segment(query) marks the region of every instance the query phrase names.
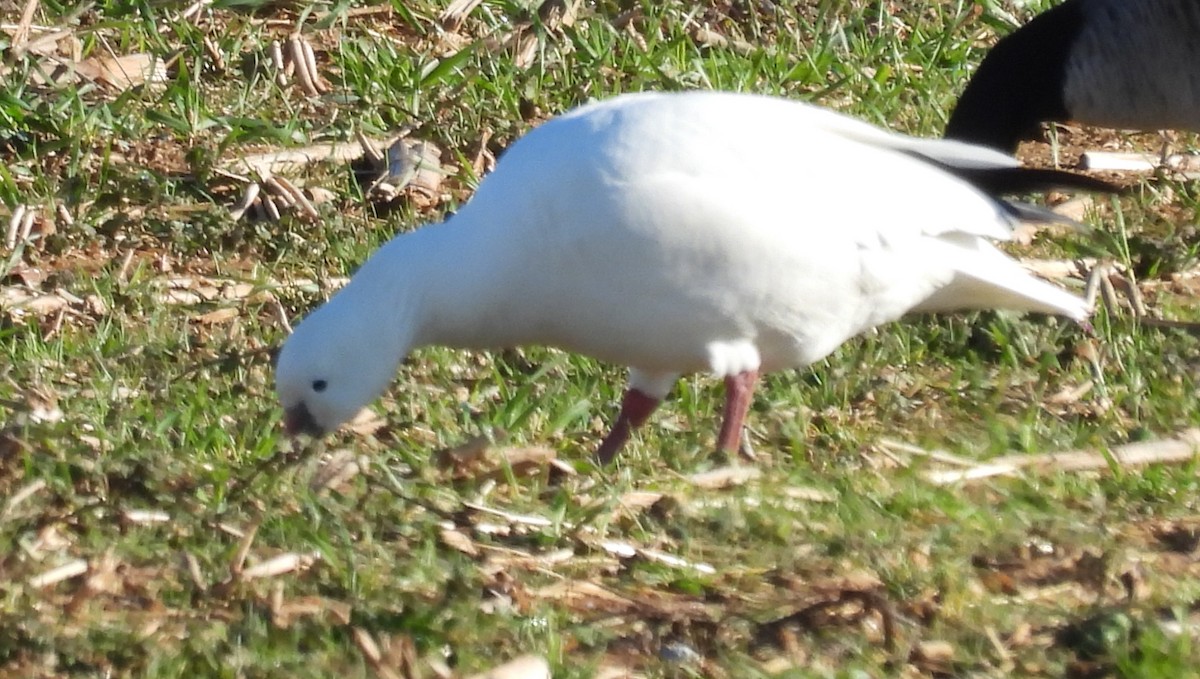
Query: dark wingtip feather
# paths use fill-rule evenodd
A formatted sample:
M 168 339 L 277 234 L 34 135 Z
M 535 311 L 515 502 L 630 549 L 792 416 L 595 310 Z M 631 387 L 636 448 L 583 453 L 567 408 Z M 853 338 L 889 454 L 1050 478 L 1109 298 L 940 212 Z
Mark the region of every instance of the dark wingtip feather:
M 944 162 L 918 152 L 910 152 L 910 154 L 938 167 L 946 172 L 962 179 L 988 195 L 996 196 L 1042 192 L 1053 190 L 1076 190 L 1101 193 L 1120 194 L 1125 190 L 1118 185 L 1090 176 L 1063 170 L 1017 166 L 1007 167 L 965 167 Z
M 1054 224 L 1061 224 L 1082 230 L 1088 230 L 1090 227 L 1075 220 L 1055 212 L 1049 208 L 1029 203 L 1009 200 L 996 200 L 1006 214 L 1021 221 Z
M 1108 181 L 1086 175 L 1055 169 L 1019 167 L 1003 168 L 965 168 L 945 167 L 947 171 L 967 181 L 989 195 L 1007 195 L 1058 190 L 1074 190 L 1101 193 L 1119 194 L 1125 190 L 1121 187 Z

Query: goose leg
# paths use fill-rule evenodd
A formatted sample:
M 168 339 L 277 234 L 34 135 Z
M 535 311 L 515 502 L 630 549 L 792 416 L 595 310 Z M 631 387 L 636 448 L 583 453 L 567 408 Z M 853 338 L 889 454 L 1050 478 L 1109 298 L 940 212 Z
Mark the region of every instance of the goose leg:
M 623 398 L 621 408 L 617 419 L 608 435 L 603 440 L 596 453 L 596 458 L 601 465 L 606 465 L 612 461 L 629 438 L 633 430 L 643 424 L 658 406 L 662 399 L 651 396 L 636 388 L 631 387 L 626 392 Z
M 718 436 L 717 444 L 718 450 L 729 453 L 738 452 L 745 418 L 751 403 L 758 376 L 757 370 L 751 370 L 725 377 L 726 393 L 721 430 Z

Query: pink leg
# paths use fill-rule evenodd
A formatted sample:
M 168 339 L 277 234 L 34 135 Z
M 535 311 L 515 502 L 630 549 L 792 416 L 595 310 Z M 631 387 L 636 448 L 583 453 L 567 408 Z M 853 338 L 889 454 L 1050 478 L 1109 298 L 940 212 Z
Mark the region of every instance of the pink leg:
M 610 463 L 626 442 L 634 429 L 642 425 L 659 405 L 660 399 L 652 397 L 632 387 L 624 395 L 619 415 L 610 432 L 602 442 L 596 453 L 597 460 L 603 465 Z
M 747 371 L 725 377 L 726 393 L 722 424 L 717 443 L 718 450 L 729 453 L 738 452 L 744 420 L 750 406 L 758 375 L 757 371 Z

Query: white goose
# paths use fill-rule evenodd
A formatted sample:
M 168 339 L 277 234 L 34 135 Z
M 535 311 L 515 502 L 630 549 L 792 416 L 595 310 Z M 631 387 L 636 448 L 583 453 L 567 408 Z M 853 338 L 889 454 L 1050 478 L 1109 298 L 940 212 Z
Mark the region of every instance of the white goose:
M 999 307 L 1086 318 L 1085 301 L 1033 276 L 988 241 L 1008 238 L 1017 208 L 992 198 L 946 168 L 986 185 L 1012 187 L 1077 183 L 1072 174 L 1020 170 L 1014 158 L 957 142 L 904 137 L 810 105 L 761 96 L 698 92 L 681 94 L 633 94 L 591 104 L 550 120 L 514 143 L 468 203 L 446 221 L 397 236 L 368 260 L 344 289 L 300 323 L 279 354 L 276 379 L 288 433 L 322 434 L 339 426 L 387 388 L 401 359 L 413 348 L 435 344 L 466 348 L 496 348 L 530 343 L 554 346 L 630 367 L 629 386 L 616 422 L 596 454 L 608 462 L 684 373 L 705 370 L 723 378 L 728 389 L 718 447 L 734 451 L 759 373 L 809 365 L 869 328 L 911 313 Z
M 1195 0 L 1066 0 L 999 41 L 985 58 L 959 100 L 946 129 L 945 137 L 991 146 L 1004 151 L 1015 151 L 1020 141 L 1039 137 L 1041 122 L 1075 122 L 1106 127 L 1138 130 L 1177 129 L 1200 131 L 1200 3 Z

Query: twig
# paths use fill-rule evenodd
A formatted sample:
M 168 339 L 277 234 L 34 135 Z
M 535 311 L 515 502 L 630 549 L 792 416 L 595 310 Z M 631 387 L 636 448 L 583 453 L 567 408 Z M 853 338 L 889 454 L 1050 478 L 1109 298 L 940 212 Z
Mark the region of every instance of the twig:
M 348 162 L 356 160 L 364 155 L 365 151 L 360 139 L 351 141 L 328 144 L 320 144 L 303 147 L 250 155 L 224 162 L 222 166 L 225 170 L 239 170 L 262 176 L 301 170 L 309 164 L 317 162 Z M 388 140 L 383 146 L 391 145 Z
M 1150 173 L 1162 168 L 1177 172 L 1188 178 L 1194 178 L 1200 175 L 1200 155 L 1192 154 L 1173 154 L 1165 156 L 1151 153 L 1133 153 L 1089 151 L 1082 154 L 1080 162 L 1081 169 L 1092 170 L 1123 171 Z

